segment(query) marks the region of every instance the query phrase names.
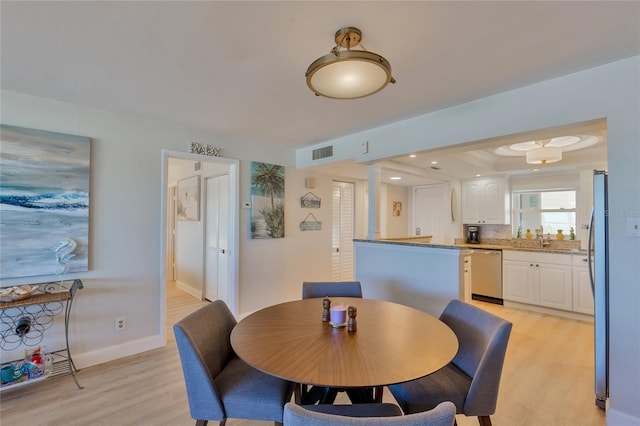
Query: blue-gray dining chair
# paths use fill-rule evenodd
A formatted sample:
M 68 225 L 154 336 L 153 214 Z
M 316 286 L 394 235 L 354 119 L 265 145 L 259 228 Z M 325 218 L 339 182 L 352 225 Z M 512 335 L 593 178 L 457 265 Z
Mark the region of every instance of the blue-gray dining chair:
M 390 386 L 389 389 L 405 413 L 415 413 L 432 409 L 443 401 L 451 401 L 455 404 L 457 413 L 469 416 L 477 416 L 481 426 L 491 426 L 490 415 L 495 413 L 501 375 L 512 324 L 505 320 L 470 304 L 453 299 L 444 310 L 440 317 L 455 333 L 459 341 L 459 349 L 455 357 L 447 366 L 425 377 L 412 381 Z
M 341 281 L 339 282 L 303 282 L 302 287 L 302 299 L 313 298 L 336 297 L 351 297 L 362 298 L 363 296 L 360 281 Z
M 285 405 L 284 414 L 284 426 L 330 426 L 344 425 L 367 426 L 452 426 L 455 422 L 456 407 L 452 402 L 442 402 L 433 409 L 415 414 L 403 415 L 399 408 L 393 404 L 374 404 L 332 405 L 300 406 L 289 403 Z
M 219 421 L 221 426 L 225 424 L 227 418 L 233 418 L 272 421 L 276 424 L 283 424 L 283 407 L 291 398 L 293 390 L 293 383 L 268 375 L 253 368 L 240 359 L 235 353 L 230 343 L 230 334 L 237 322 L 225 303 L 220 300 L 216 300 L 192 313 L 175 324 L 173 328 L 181 361 L 191 415 L 196 421 L 196 426 L 205 426 L 209 420 Z

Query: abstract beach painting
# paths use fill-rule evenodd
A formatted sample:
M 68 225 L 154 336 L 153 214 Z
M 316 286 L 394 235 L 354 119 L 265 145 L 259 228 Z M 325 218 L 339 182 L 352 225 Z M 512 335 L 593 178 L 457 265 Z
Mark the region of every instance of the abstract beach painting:
M 0 125 L 0 279 L 88 271 L 89 191 L 91 138 L 4 125 Z

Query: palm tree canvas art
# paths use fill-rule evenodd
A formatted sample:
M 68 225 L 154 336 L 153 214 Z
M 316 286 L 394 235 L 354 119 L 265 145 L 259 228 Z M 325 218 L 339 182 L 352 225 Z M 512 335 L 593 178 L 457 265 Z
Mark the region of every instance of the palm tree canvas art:
M 251 162 L 251 187 L 252 203 L 251 226 L 251 235 L 253 239 L 284 238 L 284 167 L 267 163 L 255 162 Z

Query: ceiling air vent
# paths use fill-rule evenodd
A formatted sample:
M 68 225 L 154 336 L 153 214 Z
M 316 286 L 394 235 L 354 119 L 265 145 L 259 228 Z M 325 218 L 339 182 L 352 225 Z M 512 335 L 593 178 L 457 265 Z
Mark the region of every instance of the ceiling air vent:
M 322 148 L 314 149 L 312 152 L 312 160 L 317 160 L 333 156 L 333 146 L 328 146 Z

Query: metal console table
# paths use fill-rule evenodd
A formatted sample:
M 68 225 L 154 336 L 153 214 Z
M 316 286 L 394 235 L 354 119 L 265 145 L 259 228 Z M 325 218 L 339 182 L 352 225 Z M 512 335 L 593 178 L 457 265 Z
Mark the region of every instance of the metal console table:
M 45 331 L 53 326 L 55 316 L 64 313 L 65 348 L 47 354 L 52 357 L 52 370 L 42 377 L 2 385 L 0 391 L 40 381 L 50 377 L 71 374 L 78 389 L 83 389 L 77 379 L 75 374 L 78 370 L 75 366 L 70 352 L 68 331 L 71 307 L 77 290 L 83 288 L 82 280 L 75 280 L 42 283 L 36 284 L 39 288 L 29 298 L 7 302 L 0 302 L 0 350 L 14 350 L 21 346 L 32 347 L 37 345 L 43 340 Z M 16 360 L 9 363 L 17 366 L 23 360 Z

